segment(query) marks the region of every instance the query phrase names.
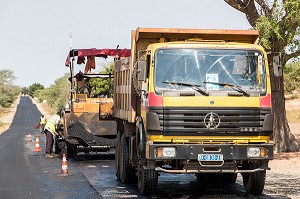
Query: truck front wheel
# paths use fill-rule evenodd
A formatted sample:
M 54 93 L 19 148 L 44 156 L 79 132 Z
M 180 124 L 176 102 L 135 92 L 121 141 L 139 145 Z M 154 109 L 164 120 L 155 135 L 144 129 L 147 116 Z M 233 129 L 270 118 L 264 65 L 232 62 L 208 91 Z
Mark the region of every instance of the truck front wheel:
M 242 174 L 243 178 L 243 182 L 246 192 L 255 195 L 260 195 L 263 191 L 265 183 L 266 173 L 265 169 L 264 171 L 259 171 L 252 173 L 244 173 Z M 250 168 L 253 169 L 257 168 L 257 164 L 253 163 L 250 163 Z
M 139 172 L 138 183 L 138 187 L 141 194 L 146 195 L 150 195 L 154 194 L 157 186 L 158 180 L 158 173 L 154 170 L 156 169 L 147 169 L 142 166 L 141 166 L 139 170 L 140 170 Z

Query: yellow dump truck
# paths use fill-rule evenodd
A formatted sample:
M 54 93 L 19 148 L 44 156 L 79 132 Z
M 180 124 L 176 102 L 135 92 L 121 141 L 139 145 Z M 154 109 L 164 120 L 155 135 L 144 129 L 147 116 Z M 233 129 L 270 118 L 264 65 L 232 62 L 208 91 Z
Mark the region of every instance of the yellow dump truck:
M 113 87 L 113 74 L 107 74 L 91 73 L 91 69 L 95 69 L 96 65 L 95 59 L 98 57 L 106 58 L 109 56 L 113 56 L 126 57 L 130 56 L 130 50 L 122 49 L 74 49 L 69 52 L 65 65 L 69 67 L 70 75 L 69 79 L 71 87 L 69 88 L 70 92 L 70 99 L 62 114 L 64 123 L 64 137 L 67 142 L 67 150 L 68 156 L 77 159 L 85 158 L 86 156 L 97 155 L 113 155 L 115 152 L 115 145 L 117 132 L 115 119 L 113 117 L 113 102 L 112 93 L 107 92 L 98 93 L 96 87 L 90 84 L 91 81 L 98 78 L 107 79 L 108 86 Z M 84 70 L 80 68 L 80 70 L 76 72 L 75 67 L 80 67 L 80 64 L 85 64 Z
M 146 195 L 155 193 L 158 181 L 159 172 L 174 174 L 195 174 L 202 188 L 208 183 L 216 179 L 222 180 L 229 183 L 235 183 L 238 172 L 242 174 L 245 191 L 257 195 L 263 192 L 269 162 L 273 157 L 273 144 L 269 141 L 273 130 L 273 117 L 271 102 L 271 90 L 267 54 L 263 48 L 258 45 L 258 30 L 219 30 L 197 29 L 141 28 L 132 31 L 131 57 L 115 59 L 114 86 L 114 113 L 117 123 L 116 177 L 123 183 L 137 183 L 141 193 Z

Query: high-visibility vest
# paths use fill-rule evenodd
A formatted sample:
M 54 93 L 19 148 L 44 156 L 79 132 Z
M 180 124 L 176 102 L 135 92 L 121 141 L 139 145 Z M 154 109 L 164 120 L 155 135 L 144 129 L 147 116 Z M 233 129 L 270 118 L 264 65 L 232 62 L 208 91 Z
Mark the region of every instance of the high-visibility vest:
M 46 118 L 45 117 L 41 117 L 40 120 L 40 124 L 42 125 L 46 124 Z
M 45 130 L 46 129 L 54 135 L 58 134 L 56 132 L 56 126 L 59 122 L 60 120 L 60 116 L 57 114 L 56 114 L 50 118 L 47 122 L 45 126 Z

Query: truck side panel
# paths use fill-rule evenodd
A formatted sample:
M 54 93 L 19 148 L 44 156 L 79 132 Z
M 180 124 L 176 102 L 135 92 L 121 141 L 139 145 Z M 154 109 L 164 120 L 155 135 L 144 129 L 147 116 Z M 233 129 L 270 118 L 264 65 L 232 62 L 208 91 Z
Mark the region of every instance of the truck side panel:
M 131 77 L 132 73 L 130 58 L 124 58 L 126 59 L 115 60 L 115 74 L 114 79 L 115 77 L 114 86 L 114 116 L 120 119 L 122 119 L 129 122 L 133 122 L 135 121 L 136 111 L 136 100 L 134 93 L 133 93 Z

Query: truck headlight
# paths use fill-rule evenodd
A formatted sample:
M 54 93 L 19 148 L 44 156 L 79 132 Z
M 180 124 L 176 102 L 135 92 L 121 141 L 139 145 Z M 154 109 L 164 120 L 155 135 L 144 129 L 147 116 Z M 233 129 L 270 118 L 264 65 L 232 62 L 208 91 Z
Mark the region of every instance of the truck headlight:
M 176 156 L 176 149 L 173 147 L 158 147 L 160 148 L 156 148 L 155 151 L 155 156 L 161 158 L 171 158 Z
M 263 147 L 251 147 L 247 148 L 247 156 L 251 158 L 260 157 L 266 157 L 267 155 L 267 149 L 266 149 Z

